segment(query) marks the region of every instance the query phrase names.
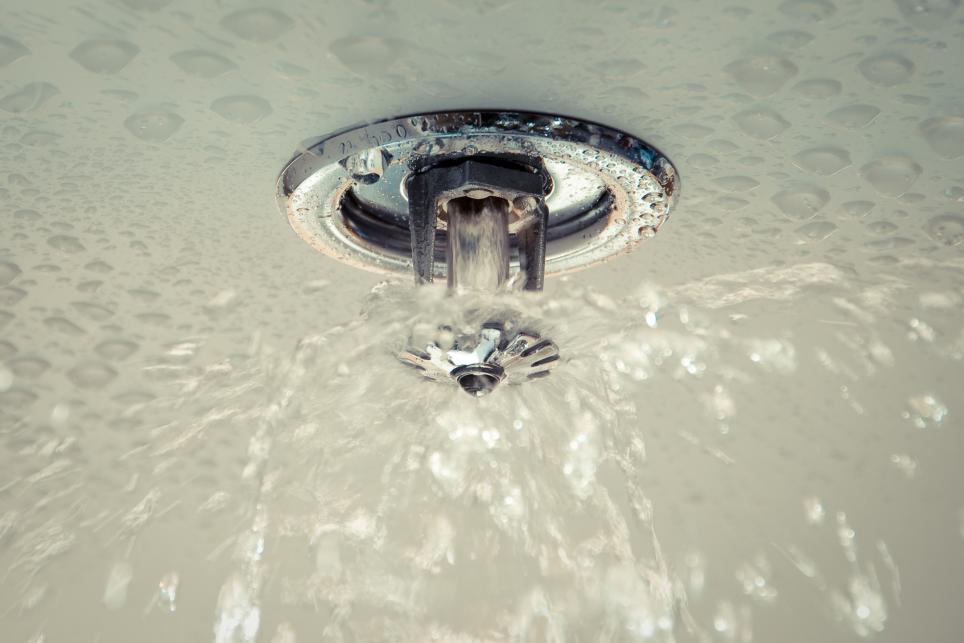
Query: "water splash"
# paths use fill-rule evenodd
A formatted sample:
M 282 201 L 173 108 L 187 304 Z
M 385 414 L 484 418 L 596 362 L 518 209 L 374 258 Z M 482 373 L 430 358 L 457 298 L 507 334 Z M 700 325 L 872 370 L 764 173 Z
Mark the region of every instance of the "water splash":
M 176 605 L 177 593 L 180 581 L 179 575 L 175 572 L 171 572 L 164 575 L 158 584 L 158 602 L 167 612 L 176 612 Z
M 856 531 L 850 526 L 845 512 L 838 512 L 836 516 L 838 540 L 851 569 L 846 592 L 834 589 L 830 594 L 833 607 L 838 618 L 848 624 L 859 636 L 866 637 L 883 630 L 888 618 L 887 606 L 874 565 L 869 562 L 862 567 L 856 545 Z
M 264 558 L 269 517 L 264 498 L 272 483 L 267 470 L 275 435 L 283 432 L 280 424 L 295 396 L 298 387 L 305 379 L 308 369 L 316 359 L 325 342 L 320 338 L 308 338 L 299 345 L 294 358 L 281 377 L 277 395 L 266 406 L 258 419 L 258 427 L 248 443 L 248 459 L 241 476 L 252 488 L 252 501 L 248 510 L 249 528 L 236 539 L 234 557 L 237 562 L 237 570 L 231 574 L 222 586 L 219 595 L 214 629 L 215 643 L 253 643 L 258 637 L 261 622 L 260 593 L 264 578 Z
M 107 580 L 103 598 L 103 603 L 108 609 L 115 610 L 122 608 L 127 601 L 128 589 L 133 577 L 133 569 L 128 561 L 117 561 L 111 568 Z
M 915 427 L 921 429 L 932 427 L 940 426 L 944 419 L 948 414 L 948 408 L 931 394 L 922 394 L 910 398 L 908 401 L 908 406 L 910 410 L 904 413 L 904 417 L 912 422 Z
M 760 394 L 791 395 L 802 370 L 814 374 L 804 381 L 823 388 L 828 404 L 858 412 L 864 376 L 887 377 L 909 343 L 881 342 L 873 326 L 903 289 L 862 289 L 842 268 L 813 262 L 717 276 L 664 291 L 646 284 L 619 302 L 564 282 L 565 293 L 446 296 L 443 288 L 376 287 L 358 318 L 301 341 L 293 356 L 274 353 L 258 339 L 232 358 L 197 366 L 205 341 L 194 336 L 166 345 L 146 371 L 169 384 L 173 396 L 139 404 L 152 417 L 151 439 L 125 456 L 134 470 L 156 473 L 129 483 L 120 512 L 97 523 L 119 525 L 122 546 L 129 549 L 174 511 L 178 520 L 218 521 L 232 528 L 207 556 L 230 568 L 209 589 L 192 577 L 192 591 L 207 591 L 215 610 L 210 626 L 216 643 L 295 640 L 297 621 L 279 627 L 289 608 L 319 610 L 315 629 L 330 638 L 393 640 L 543 640 L 752 640 L 762 612 L 797 593 L 781 564 L 815 589 L 844 629 L 862 637 L 884 630 L 901 594 L 897 562 L 879 537 L 872 561 L 858 552 L 856 533 L 832 506 L 827 488 L 807 498 L 771 496 L 741 486 L 766 512 L 787 505 L 813 538 L 824 537 L 843 551 L 845 567 L 806 547 L 768 533 L 729 561 L 700 537 L 685 536 L 672 524 L 679 513 L 698 520 L 701 502 L 731 502 L 700 483 L 754 475 L 761 459 L 746 451 L 748 442 L 766 445 L 773 437 L 757 435 Z M 394 356 L 415 333 L 438 334 L 438 326 L 474 325 L 509 308 L 522 312 L 560 344 L 563 364 L 546 379 L 502 387 L 487 399 L 474 399 L 401 367 Z M 43 532 L 24 530 L 30 516 L 3 516 L 0 538 L 24 554 L 23 564 L 39 570 L 77 543 L 60 522 Z M 236 453 L 237 469 L 208 482 L 192 504 L 177 505 L 183 485 L 165 471 L 178 457 L 206 446 Z M 803 352 L 792 327 L 760 321 L 760 309 L 796 300 L 819 289 L 825 308 L 812 313 L 828 321 L 817 352 Z M 177 573 L 159 582 L 151 603 L 158 613 L 183 612 Z M 38 486 L 70 475 L 71 459 L 61 454 L 29 474 Z M 775 447 L 767 453 L 804 485 L 809 476 Z M 887 473 L 893 448 L 869 464 Z M 783 431 L 786 449 L 807 448 L 794 434 Z M 931 321 L 939 325 L 944 308 L 928 307 Z M 919 414 L 932 424 L 935 405 L 926 404 Z M 902 424 L 899 406 L 891 412 L 894 426 Z M 676 409 L 670 418 L 660 415 L 666 404 Z M 862 409 L 872 418 L 884 417 L 874 408 Z

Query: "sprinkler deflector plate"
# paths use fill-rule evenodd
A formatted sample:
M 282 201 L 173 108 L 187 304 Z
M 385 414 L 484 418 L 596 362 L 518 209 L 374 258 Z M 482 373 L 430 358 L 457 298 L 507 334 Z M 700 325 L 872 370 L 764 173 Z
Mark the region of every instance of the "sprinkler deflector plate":
M 627 251 L 660 230 L 676 201 L 680 183 L 675 168 L 659 150 L 634 136 L 600 124 L 549 114 L 478 110 L 411 115 L 353 128 L 318 139 L 288 163 L 278 179 L 277 192 L 279 204 L 296 233 L 315 249 L 351 265 L 380 272 L 412 274 L 406 181 L 414 168 L 472 156 L 506 155 L 541 159 L 553 184 L 545 203 L 549 210 L 546 274 L 557 274 L 582 268 Z M 446 274 L 444 224 L 440 226 L 435 265 L 436 278 Z
M 470 332 L 464 332 L 453 338 L 450 345 L 442 346 L 432 341 L 422 349 L 409 348 L 397 355 L 403 363 L 416 369 L 427 379 L 437 381 L 451 381 L 473 396 L 480 397 L 488 394 L 503 382 L 517 384 L 547 376 L 559 362 L 559 350 L 552 341 L 531 330 L 513 330 L 511 321 L 491 321 Z

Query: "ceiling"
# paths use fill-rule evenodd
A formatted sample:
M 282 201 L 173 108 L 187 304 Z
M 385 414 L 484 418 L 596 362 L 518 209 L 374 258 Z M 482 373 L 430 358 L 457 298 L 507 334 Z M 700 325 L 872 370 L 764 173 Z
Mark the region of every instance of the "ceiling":
M 964 369 L 964 11 L 959 0 L 814 0 L 707 2 L 358 0 L 353 2 L 132 0 L 88 2 L 5 0 L 0 18 L 0 579 L 0 628 L 11 641 L 45 641 L 203 640 L 211 634 L 215 600 L 231 562 L 216 552 L 238 517 L 193 512 L 239 475 L 249 440 L 226 437 L 185 466 L 137 457 L 153 447 L 160 425 L 203 411 L 192 397 L 180 408 L 171 387 L 253 349 L 289 351 L 301 337 L 351 321 L 380 276 L 358 271 L 314 252 L 290 230 L 275 201 L 276 175 L 302 142 L 365 120 L 451 108 L 493 107 L 559 113 L 607 123 L 654 143 L 676 164 L 683 182 L 678 205 L 658 234 L 632 254 L 548 285 L 549 297 L 589 288 L 594 302 L 643 290 L 696 309 L 720 342 L 776 341 L 792 345 L 791 370 L 730 385 L 740 393 L 735 412 L 713 382 L 667 383 L 643 393 L 650 420 L 673 428 L 662 461 L 648 473 L 663 495 L 662 543 L 684 571 L 694 547 L 709 563 L 710 595 L 728 596 L 738 622 L 744 600 L 760 640 L 956 641 L 964 625 L 958 602 L 964 586 L 964 493 L 960 382 Z M 879 628 L 855 625 L 822 598 L 838 586 L 845 597 L 873 564 L 889 614 Z M 705 394 L 738 436 L 688 440 L 701 422 L 686 407 Z M 199 578 L 183 585 L 183 606 L 174 616 L 145 608 L 172 569 L 186 579 L 194 568 Z M 743 562 L 770 570 L 778 600 L 741 590 Z M 284 628 L 267 615 L 260 640 L 291 643 Z M 806 580 L 799 548 L 821 565 L 824 581 Z M 839 537 L 855 530 L 861 557 L 850 561 Z M 131 600 L 111 606 L 110 582 L 131 586 Z M 752 640 L 745 629 L 710 631 L 711 640 Z M 720 600 L 692 609 L 711 625 Z M 122 543 L 137 562 L 117 568 Z M 721 444 L 735 463 L 724 466 L 714 450 Z M 724 350 L 713 358 L 723 373 L 731 357 Z M 162 399 L 168 415 L 143 411 Z M 818 496 L 827 516 L 814 518 Z

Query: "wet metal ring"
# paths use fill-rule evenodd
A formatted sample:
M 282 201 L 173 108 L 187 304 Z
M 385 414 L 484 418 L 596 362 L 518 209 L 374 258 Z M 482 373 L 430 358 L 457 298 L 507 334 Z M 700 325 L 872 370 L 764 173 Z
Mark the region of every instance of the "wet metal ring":
M 553 186 L 545 201 L 549 211 L 546 274 L 557 274 L 589 266 L 631 249 L 660 230 L 678 198 L 679 180 L 675 167 L 659 150 L 632 135 L 600 124 L 549 114 L 478 110 L 442 112 L 407 116 L 355 127 L 317 139 L 288 163 L 277 181 L 277 200 L 295 232 L 315 249 L 351 265 L 380 272 L 412 274 L 406 181 L 414 168 L 470 156 L 502 155 L 541 159 Z M 440 230 L 435 268 L 437 277 L 445 275 L 445 231 Z

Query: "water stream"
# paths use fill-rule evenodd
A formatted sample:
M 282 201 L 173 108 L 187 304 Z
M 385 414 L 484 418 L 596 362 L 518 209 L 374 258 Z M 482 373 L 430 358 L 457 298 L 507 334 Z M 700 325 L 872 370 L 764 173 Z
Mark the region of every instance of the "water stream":
M 169 383 L 170 396 L 131 406 L 130 414 L 150 417 L 150 431 L 117 463 L 133 473 L 129 488 L 112 490 L 102 504 L 123 509 L 76 520 L 67 511 L 77 493 L 65 490 L 64 523 L 33 524 L 30 515 L 0 515 L 0 542 L 8 537 L 6 560 L 28 580 L 18 593 L 45 586 L 44 575 L 71 549 L 111 552 L 103 602 L 123 621 L 185 611 L 211 628 L 189 636 L 221 643 L 323 641 L 753 641 L 755 628 L 791 615 L 825 623 L 844 639 L 883 632 L 904 599 L 899 556 L 888 540 L 887 499 L 853 470 L 892 470 L 899 486 L 918 470 L 910 435 L 940 433 L 955 421 L 936 367 L 914 379 L 900 369 L 910 351 L 932 351 L 935 364 L 958 370 L 964 347 L 938 275 L 933 293 L 911 293 L 895 278 L 869 287 L 836 266 L 814 263 L 717 277 L 667 290 L 646 283 L 618 302 L 563 279 L 545 293 L 447 296 L 445 288 L 381 284 L 358 317 L 301 341 L 292 355 L 259 344 L 203 368 L 179 369 Z M 414 337 L 440 341 L 507 308 L 526 315 L 559 344 L 563 362 L 549 376 L 476 399 L 397 364 L 395 353 Z M 794 303 L 804 296 L 823 323 L 821 335 L 796 336 Z M 189 528 L 199 535 L 193 551 L 167 551 L 164 534 Z M 794 453 L 814 449 L 837 463 L 818 477 Z M 784 517 L 785 530 L 753 531 L 759 512 Z M 753 480 L 777 467 L 784 482 L 779 489 L 760 488 Z M 809 410 L 793 406 L 802 386 L 825 405 Z M 185 460 L 208 465 L 201 477 L 182 475 Z
M 474 199 L 463 197 L 450 200 L 447 205 L 447 268 L 449 288 L 456 292 L 468 291 L 493 292 L 501 288 L 509 279 L 510 250 L 508 226 L 509 214 L 509 203 L 501 198 Z
M 736 591 L 710 608 L 698 603 L 707 588 L 707 555 L 697 548 L 669 561 L 662 540 L 659 517 L 700 505 L 655 503 L 667 484 L 686 488 L 698 474 L 651 461 L 684 447 L 701 453 L 708 468 L 747 468 L 739 453 L 747 444 L 734 438 L 748 388 L 772 389 L 758 380 L 784 377 L 791 388 L 802 358 L 785 332 L 770 337 L 740 333 L 736 313 L 730 329 L 711 324 L 711 309 L 761 301 L 790 301 L 807 289 L 838 291 L 835 308 L 865 319 L 880 302 L 880 293 L 861 293 L 832 265 L 813 264 L 732 278 L 743 285 L 705 283 L 669 294 L 645 287 L 626 302 L 613 302 L 587 291 L 553 296 L 444 297 L 440 289 L 379 288 L 359 321 L 302 342 L 281 379 L 279 393 L 252 439 L 247 471 L 253 479 L 250 531 L 240 543 L 237 569 L 221 590 L 217 619 L 217 642 L 253 641 L 263 580 L 262 555 L 273 559 L 273 602 L 312 607 L 324 615 L 324 640 L 533 640 L 752 641 L 754 610 L 778 601 L 777 567 L 789 563 L 823 603 L 816 613 L 829 616 L 860 637 L 880 632 L 901 599 L 899 571 L 885 541 L 860 538 L 843 506 L 827 507 L 815 496 L 796 500 L 800 519 L 830 529 L 818 552 L 837 543 L 842 564 L 823 569 L 796 543 L 768 543 L 735 566 Z M 565 364 L 544 381 L 503 388 L 486 400 L 473 399 L 394 367 L 390 354 L 407 333 L 437 334 L 440 319 L 452 328 L 469 328 L 502 307 L 521 310 L 542 321 L 563 348 Z M 894 354 L 870 333 L 842 333 L 827 325 L 876 370 L 890 366 Z M 830 373 L 846 372 L 846 359 L 837 351 L 816 356 Z M 685 400 L 693 409 L 658 410 Z M 924 410 L 925 422 L 941 421 L 933 410 Z M 855 391 L 842 398 L 858 409 Z M 694 425 L 684 419 L 692 412 L 701 417 Z

